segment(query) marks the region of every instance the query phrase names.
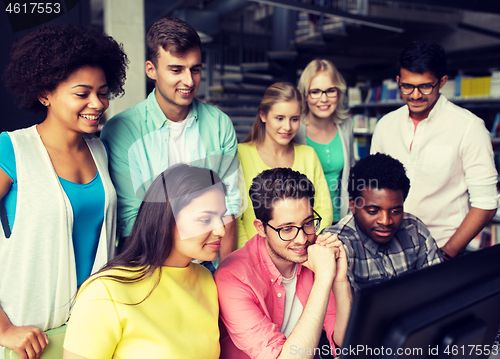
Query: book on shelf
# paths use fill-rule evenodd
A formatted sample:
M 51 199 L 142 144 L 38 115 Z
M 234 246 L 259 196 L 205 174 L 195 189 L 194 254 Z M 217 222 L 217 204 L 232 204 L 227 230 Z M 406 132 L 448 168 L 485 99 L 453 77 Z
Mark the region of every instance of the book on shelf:
M 455 96 L 455 80 L 450 78 L 440 90 L 440 93 L 445 97 L 448 99 L 453 99 Z
M 368 90 L 367 95 L 364 101 L 365 104 L 370 103 L 371 97 L 372 97 L 373 89 L 371 86 Z
M 491 76 L 482 76 L 476 77 L 461 75 L 457 75 L 454 80 L 449 80 L 448 82 L 454 81 L 454 89 L 453 98 L 444 94 L 446 85 L 440 90 L 447 98 L 464 99 L 489 98 L 500 98 L 500 71 L 493 71 Z M 445 90 L 449 94 L 452 92 L 449 88 Z
M 461 95 L 461 89 L 462 75 L 457 75 L 454 79 L 454 96 L 452 97 L 459 98 Z
M 380 92 L 380 96 L 379 101 L 383 102 L 387 100 L 387 81 L 389 80 L 384 80 L 382 83 L 381 89 Z
M 362 98 L 361 89 L 358 87 L 349 87 L 348 90 L 348 106 L 350 107 L 358 105 L 362 103 Z
M 355 133 L 368 133 L 369 130 L 367 120 L 365 115 L 361 114 L 355 114 L 352 116 L 353 124 L 353 129 Z
M 484 76 L 482 77 L 468 77 L 462 79 L 461 88 L 461 98 L 478 98 L 489 97 L 490 93 L 491 77 L 489 76 Z
M 490 91 L 490 96 L 494 98 L 500 98 L 500 71 L 493 71 L 492 74 L 491 78 Z
M 473 251 L 486 248 L 491 246 L 500 244 L 500 224 L 496 223 L 490 223 L 481 230 L 479 234 L 470 241 L 466 248 L 470 251 Z
M 376 87 L 371 87 L 368 91 L 367 98 L 366 96 L 365 103 L 376 103 L 380 101 L 381 91 L 381 86 L 374 86 Z
M 374 132 L 376 124 L 377 124 L 378 120 L 378 118 L 374 116 L 370 116 L 368 120 L 368 124 L 369 132 L 372 133 Z
M 364 114 L 352 114 L 351 118 L 353 122 L 353 129 L 355 134 L 372 134 L 374 131 L 378 118 L 374 116 L 367 116 Z
M 398 102 L 403 101 L 399 89 L 399 85 L 395 80 L 391 79 L 385 79 L 380 86 L 373 86 L 368 88 L 367 94 L 364 100 L 364 104 L 377 103 L 385 103 Z
M 490 133 L 492 137 L 499 137 L 500 135 L 500 112 L 496 114 L 494 122 Z
M 382 102 L 391 101 L 396 101 L 400 99 L 398 83 L 395 81 L 391 79 L 386 79 L 382 81 L 380 101 Z
M 355 137 L 354 142 L 354 156 L 356 160 L 358 160 L 367 156 L 368 154 L 368 147 L 367 139 L 364 137 Z

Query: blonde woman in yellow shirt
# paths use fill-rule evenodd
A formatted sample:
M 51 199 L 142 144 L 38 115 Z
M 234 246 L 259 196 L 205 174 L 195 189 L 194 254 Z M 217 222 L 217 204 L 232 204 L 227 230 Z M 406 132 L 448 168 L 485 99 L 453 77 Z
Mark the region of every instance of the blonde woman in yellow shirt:
M 280 167 L 286 167 L 305 174 L 314 185 L 315 189 L 314 203 L 315 209 L 322 218 L 322 224 L 325 228 L 332 223 L 333 217 L 331 197 L 320 162 L 313 148 L 305 145 L 294 143 L 293 140 L 299 129 L 302 112 L 302 96 L 295 86 L 289 83 L 280 82 L 272 85 L 266 90 L 262 100 L 251 132 L 242 144 L 238 144 L 238 155 L 243 171 L 245 182 L 245 187 L 248 203 L 252 203 L 247 194 L 254 178 L 264 170 Z M 238 219 L 238 238 L 237 247 L 240 248 L 257 233 L 253 223 L 255 219 L 254 208 L 250 205 Z
M 123 252 L 82 285 L 70 318 L 64 344 L 64 359 L 99 358 L 167 358 L 171 359 L 198 358 L 219 359 L 218 299 L 216 287 L 210 271 L 201 265 L 192 262 L 193 258 L 205 261 L 215 260 L 225 231 L 222 219 L 226 211 L 225 200 L 225 188 L 217 174 L 209 170 L 181 164 L 167 169 L 152 184 L 141 205 L 131 235 L 126 239 Z

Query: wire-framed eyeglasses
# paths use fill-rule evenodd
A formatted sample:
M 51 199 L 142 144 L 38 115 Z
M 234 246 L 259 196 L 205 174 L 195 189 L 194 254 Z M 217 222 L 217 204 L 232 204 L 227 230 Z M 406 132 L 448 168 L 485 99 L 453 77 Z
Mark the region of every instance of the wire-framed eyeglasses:
M 319 89 L 311 89 L 309 90 L 309 94 L 312 99 L 320 99 L 324 92 L 328 98 L 336 98 L 338 95 L 338 88 L 334 87 L 331 87 L 324 91 Z
M 434 85 L 428 83 L 417 85 L 408 84 L 404 83 L 399 86 L 401 92 L 405 95 L 409 95 L 413 93 L 416 87 L 422 95 L 429 95 L 433 92 L 434 88 L 441 82 L 440 80 Z
M 322 219 L 317 212 L 313 210 L 313 212 L 316 217 L 304 223 L 301 227 L 288 225 L 280 228 L 275 228 L 265 221 L 265 225 L 277 232 L 281 240 L 286 241 L 290 241 L 296 238 L 301 229 L 307 235 L 311 235 L 316 234 L 319 228 Z

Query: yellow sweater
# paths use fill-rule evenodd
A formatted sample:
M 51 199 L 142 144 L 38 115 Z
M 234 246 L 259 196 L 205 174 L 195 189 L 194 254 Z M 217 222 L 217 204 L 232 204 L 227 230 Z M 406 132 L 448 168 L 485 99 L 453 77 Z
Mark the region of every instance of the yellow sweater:
M 291 169 L 306 175 L 313 184 L 315 188 L 315 201 L 314 209 L 322 218 L 320 230 L 331 225 L 333 220 L 332 202 L 327 184 L 321 164 L 313 148 L 305 145 L 294 144 L 295 158 Z M 255 143 L 243 143 L 238 145 L 238 156 L 243 170 L 248 206 L 245 211 L 238 219 L 238 231 L 237 248 L 241 248 L 250 239 L 257 233 L 253 223 L 256 218 L 248 192 L 254 178 L 259 174 L 265 170 L 270 169 L 261 158 L 257 151 Z
M 201 358 L 219 358 L 218 300 L 216 287 L 211 274 L 207 269 L 198 264 L 190 263 L 186 268 L 161 267 L 150 277 L 133 284 L 122 283 L 106 278 L 99 278 L 87 284 L 83 284 L 70 318 L 64 344 L 65 349 L 83 357 L 95 359 L 106 358 L 166 358 L 170 359 Z M 162 275 L 159 283 L 148 298 L 138 305 L 129 305 L 142 301 L 152 289 L 160 271 Z M 127 272 L 117 269 L 105 272 L 105 274 L 128 276 Z

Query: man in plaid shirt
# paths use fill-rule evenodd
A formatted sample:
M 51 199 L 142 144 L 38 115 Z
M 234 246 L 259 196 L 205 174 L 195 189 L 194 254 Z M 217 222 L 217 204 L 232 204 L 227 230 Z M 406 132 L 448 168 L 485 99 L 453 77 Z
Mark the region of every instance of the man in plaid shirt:
M 339 221 L 336 225 L 326 228 L 323 233 L 327 231 L 337 235 L 342 242 L 346 252 L 348 267 L 348 277 L 352 287 L 356 290 L 382 282 L 422 268 L 442 262 L 438 247 L 425 224 L 413 215 L 404 212 L 403 205 L 410 188 L 410 182 L 405 172 L 404 166 L 397 160 L 385 154 L 378 153 L 361 159 L 351 170 L 348 186 L 351 212 Z

